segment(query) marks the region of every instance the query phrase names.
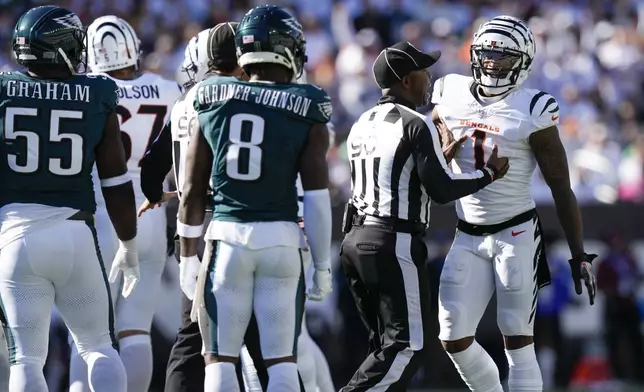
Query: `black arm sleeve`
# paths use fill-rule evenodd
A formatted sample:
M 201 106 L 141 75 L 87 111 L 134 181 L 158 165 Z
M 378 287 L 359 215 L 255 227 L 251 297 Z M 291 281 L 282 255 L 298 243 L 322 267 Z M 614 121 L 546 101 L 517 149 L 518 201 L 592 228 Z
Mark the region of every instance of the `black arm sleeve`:
M 479 170 L 469 173 L 456 174 L 452 172 L 445 160 L 440 144 L 438 133 L 433 124 L 420 117 L 415 116 L 404 123 L 405 135 L 411 144 L 413 156 L 416 162 L 418 174 L 423 185 L 431 198 L 438 203 L 443 204 L 474 193 L 483 188 L 492 182 L 492 178 L 488 170 Z
M 141 177 L 140 182 L 141 188 L 145 196 L 150 202 L 154 203 L 161 202 L 163 195 L 163 183 L 168 173 L 172 167 L 172 147 L 171 122 L 168 121 L 158 136 L 154 141 L 146 153 L 141 161 Z

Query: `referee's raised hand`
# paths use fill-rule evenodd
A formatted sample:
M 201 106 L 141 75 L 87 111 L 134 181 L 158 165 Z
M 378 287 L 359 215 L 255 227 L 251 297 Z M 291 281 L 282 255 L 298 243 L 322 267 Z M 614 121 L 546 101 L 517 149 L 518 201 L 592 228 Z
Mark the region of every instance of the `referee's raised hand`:
M 507 172 L 509 168 L 509 162 L 507 157 L 498 157 L 498 146 L 494 145 L 492 152 L 487 162 L 486 166 L 494 172 L 494 176 L 493 180 L 495 181 L 504 177 Z

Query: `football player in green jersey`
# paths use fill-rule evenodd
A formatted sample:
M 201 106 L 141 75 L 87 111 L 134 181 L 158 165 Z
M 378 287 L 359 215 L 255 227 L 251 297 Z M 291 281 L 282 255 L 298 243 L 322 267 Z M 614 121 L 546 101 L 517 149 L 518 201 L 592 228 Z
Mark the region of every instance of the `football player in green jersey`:
M 3 163 L 0 167 L 4 190 L 0 199 L 0 302 L 9 348 L 11 368 L 9 391 L 46 391 L 47 387 L 43 373 L 47 353 L 50 317 L 53 305 L 60 311 L 79 351 L 89 367 L 92 391 L 118 392 L 126 390 L 125 370 L 115 348 L 112 307 L 107 276 L 97 244 L 93 218 L 96 207 L 91 176 L 92 167 L 96 164 L 110 217 L 120 240 L 120 248 L 114 260 L 111 279 L 123 272 L 125 280 L 123 290 L 127 297 L 139 279 L 136 243 L 136 211 L 132 184 L 128 176 L 115 107 L 117 103 L 116 84 L 106 78 L 76 75 L 84 54 L 85 33 L 79 18 L 72 12 L 58 6 L 41 6 L 29 10 L 18 20 L 13 37 L 13 51 L 18 64 L 26 66 L 27 72 L 0 73 L 0 125 L 3 136 Z
M 205 236 L 208 245 L 195 297 L 195 308 L 204 342 L 206 365 L 205 391 L 239 391 L 234 365 L 238 359 L 245 329 L 254 310 L 259 328 L 262 354 L 269 373 L 268 391 L 298 391 L 296 352 L 304 301 L 304 288 L 301 249 L 306 246 L 298 221 L 296 178 L 300 172 L 304 191 L 304 220 L 317 223 L 306 228 L 315 270 L 313 287 L 309 292 L 309 298 L 320 300 L 331 291 L 330 255 L 331 216 L 326 155 L 330 137 L 326 126 L 332 110 L 329 98 L 323 90 L 314 86 L 293 84 L 291 80 L 302 72 L 305 59 L 305 43 L 300 24 L 287 12 L 277 6 L 259 6 L 247 12 L 235 32 L 239 64 L 251 79 L 247 82 L 225 77 L 208 79 L 199 84 L 194 104 L 199 120 L 193 121 L 178 222 L 178 232 L 181 237 L 181 263 L 197 256 L 197 240 L 201 235 L 205 206 L 209 201 L 213 206 L 213 216 Z M 210 201 L 206 195 L 209 183 L 214 191 Z

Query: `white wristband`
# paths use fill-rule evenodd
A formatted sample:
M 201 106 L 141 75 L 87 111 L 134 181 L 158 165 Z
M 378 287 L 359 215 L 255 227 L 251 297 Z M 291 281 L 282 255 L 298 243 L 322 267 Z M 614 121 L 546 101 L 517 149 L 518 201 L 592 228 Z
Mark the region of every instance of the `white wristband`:
M 325 270 L 330 268 L 331 252 L 330 252 L 332 233 L 332 218 L 330 196 L 328 189 L 322 189 L 320 190 L 304 191 L 304 207 L 303 209 L 304 221 L 307 226 L 306 231 L 313 264 L 316 270 Z
M 123 240 L 119 240 L 120 246 L 122 248 L 128 252 L 137 251 L 137 238 L 136 236 L 132 238 L 132 239 L 124 241 Z
M 177 221 L 177 233 L 180 237 L 189 238 L 200 238 L 203 233 L 203 224 L 196 226 L 188 225 L 181 222 Z
M 195 262 L 200 263 L 200 261 L 198 255 L 195 255 L 191 256 L 180 256 L 180 264 L 184 264 L 185 265 L 184 263 Z
M 101 186 L 103 188 L 113 187 L 121 185 L 130 182 L 131 180 L 129 173 L 125 172 L 127 173 L 125 173 L 121 175 L 109 178 L 100 180 Z
M 331 261 L 329 260 L 325 260 L 327 261 L 318 261 L 314 263 L 314 269 L 317 271 L 330 271 L 331 269 Z

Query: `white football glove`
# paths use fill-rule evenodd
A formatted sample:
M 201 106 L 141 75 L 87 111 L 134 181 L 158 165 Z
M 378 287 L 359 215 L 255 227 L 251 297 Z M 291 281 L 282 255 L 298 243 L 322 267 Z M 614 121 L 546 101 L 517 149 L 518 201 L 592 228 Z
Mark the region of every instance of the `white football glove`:
M 329 294 L 333 291 L 332 282 L 332 276 L 330 268 L 325 270 L 315 270 L 313 277 L 313 287 L 309 290 L 307 294 L 307 298 L 314 301 L 321 301 Z
M 198 277 L 201 266 L 200 259 L 196 255 L 188 257 L 181 256 L 179 265 L 180 269 L 180 287 L 188 299 L 192 301 L 194 299 L 197 286 Z
M 127 241 L 119 241 L 119 247 L 114 259 L 112 265 L 109 277 L 109 281 L 112 283 L 116 282 L 119 272 L 123 271 L 123 283 L 122 294 L 124 298 L 127 298 L 131 293 L 139 281 L 140 277 L 138 254 L 138 249 L 136 241 L 136 236 L 132 239 Z

